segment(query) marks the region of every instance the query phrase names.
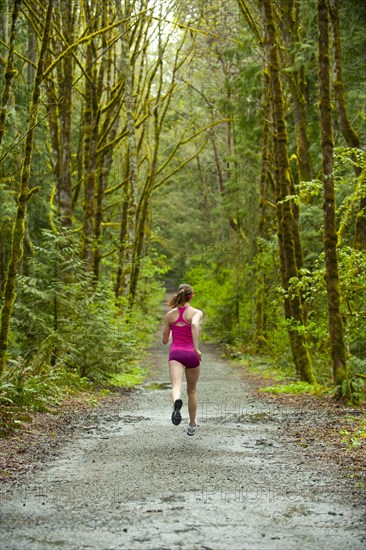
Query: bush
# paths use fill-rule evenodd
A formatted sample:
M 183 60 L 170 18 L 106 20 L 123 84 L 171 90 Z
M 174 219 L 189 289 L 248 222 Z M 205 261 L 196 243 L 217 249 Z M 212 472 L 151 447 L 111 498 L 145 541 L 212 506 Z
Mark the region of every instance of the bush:
M 141 275 L 134 308 L 130 310 L 127 305 L 127 297 L 121 297 L 117 302 L 113 291 L 105 281 L 96 284 L 91 273 L 86 271 L 77 254 L 77 246 L 73 245 L 70 235 L 57 235 L 44 230 L 42 243 L 34 248 L 34 256 L 24 265 L 24 273 L 18 277 L 18 292 L 11 328 L 8 365 L 1 380 L 0 391 L 0 404 L 6 433 L 10 425 L 16 427 L 15 409 L 21 415 L 24 410 L 32 409 L 43 411 L 57 405 L 65 394 L 109 382 L 114 375 L 135 372 L 142 353 L 151 342 L 161 316 L 160 305 L 164 290 L 158 277 L 166 270 L 164 260 L 144 258 L 141 263 Z

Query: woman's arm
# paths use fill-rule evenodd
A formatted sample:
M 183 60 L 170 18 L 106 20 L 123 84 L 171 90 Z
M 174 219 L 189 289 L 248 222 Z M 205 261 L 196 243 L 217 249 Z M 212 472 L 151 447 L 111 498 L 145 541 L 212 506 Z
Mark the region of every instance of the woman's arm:
M 165 346 L 168 342 L 170 337 L 170 333 L 171 331 L 169 323 L 167 318 L 166 316 L 164 325 L 163 329 L 162 342 Z
M 201 353 L 198 347 L 200 328 L 200 324 L 203 317 L 203 315 L 202 311 L 198 310 L 197 310 L 195 314 L 193 315 L 191 323 L 192 337 L 195 352 L 199 355 L 200 359 L 201 357 Z

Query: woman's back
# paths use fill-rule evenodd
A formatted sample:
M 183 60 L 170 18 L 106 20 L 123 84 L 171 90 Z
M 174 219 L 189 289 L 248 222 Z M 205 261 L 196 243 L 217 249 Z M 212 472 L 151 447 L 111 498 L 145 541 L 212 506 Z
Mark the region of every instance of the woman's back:
M 171 350 L 178 350 L 194 351 L 194 348 L 192 336 L 191 321 L 195 311 L 186 313 L 188 309 L 195 310 L 190 306 L 183 307 L 178 307 L 170 313 L 175 313 L 171 317 L 172 321 L 170 325 L 172 333 L 172 339 Z
M 183 316 L 183 322 L 185 321 L 191 324 L 193 317 L 199 310 L 189 305 L 188 306 L 180 307 L 179 306 L 174 308 L 170 311 L 168 312 L 167 316 L 170 326 L 177 322 L 181 314 L 180 312 L 182 312 Z

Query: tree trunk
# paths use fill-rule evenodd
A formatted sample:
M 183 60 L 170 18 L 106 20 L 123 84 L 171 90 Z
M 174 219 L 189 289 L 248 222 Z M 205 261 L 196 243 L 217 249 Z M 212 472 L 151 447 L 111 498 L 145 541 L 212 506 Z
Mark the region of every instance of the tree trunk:
M 293 108 L 296 136 L 296 152 L 299 176 L 299 181 L 309 181 L 312 177 L 312 170 L 309 150 L 310 148 L 307 133 L 306 106 L 306 102 L 304 96 L 304 81 L 303 67 L 286 74 L 289 83 L 289 87 L 293 104 Z M 282 0 L 284 15 L 284 37 L 287 46 L 286 51 L 289 65 L 293 68 L 295 64 L 295 56 L 294 52 L 296 45 L 300 43 L 299 22 L 299 4 L 298 0 Z
M 100 271 L 100 267 L 102 256 L 102 240 L 103 208 L 105 191 L 107 187 L 108 178 L 113 162 L 113 148 L 109 148 L 103 155 L 98 156 L 97 170 L 96 191 L 95 203 L 96 205 L 94 232 L 93 263 L 93 270 L 95 281 L 99 281 Z M 113 140 L 117 132 L 117 128 L 116 125 L 108 135 Z
M 339 122 L 342 133 L 349 147 L 356 148 L 360 148 L 360 139 L 356 132 L 352 126 L 347 113 L 343 80 L 342 59 L 342 55 L 339 14 L 339 4 L 338 0 L 332 0 L 329 4 L 333 35 L 333 42 L 335 73 L 335 79 L 333 83 Z M 356 229 L 354 243 L 355 248 L 361 250 L 366 249 L 366 199 L 365 197 L 360 200 L 360 206 L 358 214 L 356 218 Z M 361 176 L 362 169 L 356 165 L 355 171 L 358 178 Z
M 215 171 L 218 184 L 218 189 L 221 195 L 225 192 L 225 185 L 222 170 L 220 158 L 216 142 L 215 131 L 214 127 L 210 133 L 210 137 L 212 144 L 214 156 L 215 167 Z
M 29 63 L 27 69 L 27 82 L 30 87 L 34 81 L 35 77 L 36 66 L 37 58 L 37 42 L 35 34 L 33 29 L 30 23 L 28 21 L 28 51 L 27 53 L 28 57 L 34 64 Z
M 133 245 L 132 258 L 132 267 L 129 291 L 129 305 L 132 309 L 136 295 L 138 282 L 140 271 L 140 263 L 141 259 L 145 234 L 145 227 L 149 204 L 152 191 L 156 176 L 160 138 L 161 125 L 159 123 L 159 110 L 157 105 L 154 110 L 154 154 L 147 179 L 139 203 L 136 216 L 136 233 Z
M 212 207 L 209 194 L 207 183 L 207 175 L 204 170 L 199 154 L 196 159 L 197 164 L 198 178 L 199 183 L 201 190 L 203 198 L 205 211 L 205 218 L 207 219 L 208 231 L 211 235 L 212 223 Z
M 260 196 L 259 203 L 259 236 L 261 240 L 268 240 L 267 217 L 266 210 L 268 187 L 268 175 L 270 167 L 270 116 L 271 112 L 270 97 L 270 81 L 268 73 L 264 70 L 263 97 L 264 95 L 263 110 L 262 152 L 260 181 L 259 192 Z M 265 330 L 265 275 L 262 269 L 256 272 L 255 287 L 255 326 L 254 341 L 258 350 L 262 349 L 266 341 Z M 259 242 L 257 249 L 257 255 L 262 251 L 262 242 Z
M 72 107 L 73 77 L 73 60 L 71 52 L 62 59 L 62 78 L 59 84 L 59 92 L 62 100 L 59 106 L 60 126 L 61 162 L 61 171 L 57 194 L 58 198 L 59 216 L 61 228 L 70 229 L 72 225 L 72 193 L 71 170 L 71 160 L 72 156 L 71 143 Z M 75 14 L 75 9 L 73 0 L 61 0 L 61 14 L 63 34 L 68 44 L 72 44 L 74 36 Z
M 16 24 L 18 17 L 21 0 L 14 0 L 14 3 L 12 15 L 12 22 L 10 36 L 10 41 L 6 66 L 5 71 L 5 81 L 3 89 L 1 104 L 0 117 L 0 149 L 5 131 L 6 117 L 6 108 L 9 100 L 11 83 L 12 79 L 16 73 L 13 66 L 14 52 L 14 46 L 16 35 Z
M 48 124 L 50 136 L 50 140 L 52 151 L 53 165 L 53 169 L 55 180 L 51 196 L 52 205 L 51 203 L 50 217 L 53 220 L 53 205 L 54 199 L 56 203 L 57 213 L 59 201 L 58 198 L 58 188 L 61 177 L 61 155 L 60 132 L 60 127 L 59 123 L 60 119 L 58 106 L 54 107 L 57 100 L 57 94 L 54 83 L 52 80 L 47 87 L 47 93 L 48 101 L 47 108 L 50 113 L 48 117 Z M 50 222 L 53 226 L 53 221 Z
M 84 215 L 83 220 L 81 250 L 81 257 L 85 263 L 86 270 L 91 271 L 92 265 L 93 230 L 95 210 L 94 199 L 96 172 L 97 129 L 95 117 L 96 111 L 95 69 L 93 70 L 95 48 L 90 42 L 87 46 L 86 63 L 87 68 L 86 73 L 90 76 L 86 80 L 85 101 L 83 127 L 84 135 L 83 157 L 84 159 L 83 171 L 84 187 L 84 196 L 83 207 Z
M 288 292 L 290 278 L 298 276 L 294 236 L 295 225 L 292 212 L 291 202 L 285 198 L 290 194 L 291 183 L 290 178 L 287 145 L 287 133 L 285 123 L 285 113 L 281 79 L 280 74 L 279 49 L 274 11 L 273 0 L 269 0 L 263 3 L 263 8 L 267 39 L 266 43 L 268 52 L 269 69 L 272 89 L 272 105 L 275 131 L 274 142 L 274 150 L 276 161 L 275 183 L 276 187 L 276 205 L 278 225 L 278 235 L 281 254 L 281 272 L 283 289 Z M 305 336 L 296 327 L 305 325 L 300 296 L 296 293 L 293 297 L 287 299 L 285 305 L 285 314 L 289 323 L 288 329 L 295 365 L 301 379 L 313 384 L 315 380 L 306 343 Z M 290 326 L 295 323 L 294 329 Z
M 95 201 L 96 207 L 94 227 L 93 266 L 93 270 L 95 281 L 99 280 L 102 256 L 103 226 L 103 211 L 105 191 L 107 187 L 108 178 L 112 165 L 114 148 L 110 147 L 105 151 L 97 156 L 97 171 Z M 106 92 L 106 101 L 103 109 L 105 116 L 98 138 L 98 145 L 108 137 L 109 141 L 113 142 L 117 134 L 118 116 L 122 98 L 122 91 L 120 86 L 115 87 L 114 91 L 111 91 L 112 86 L 110 81 L 113 64 L 113 57 L 116 53 L 114 48 L 108 48 L 105 61 L 105 69 L 107 89 Z M 108 44 L 104 37 L 103 40 L 103 48 L 107 48 Z
M 115 293 L 117 300 L 122 294 L 122 292 L 126 286 L 124 280 L 125 258 L 125 248 L 127 232 L 127 222 L 129 202 L 129 192 L 128 183 L 124 190 L 124 194 L 122 202 L 121 222 L 120 227 L 119 247 L 118 254 L 117 272 L 116 276 Z
M 355 237 L 353 245 L 355 249 L 362 250 L 366 250 L 366 198 L 362 198 L 360 201 L 359 211 L 356 218 L 356 228 Z
M 332 112 L 330 88 L 329 27 L 327 0 L 318 0 L 318 26 L 319 34 L 318 51 L 319 73 L 320 110 L 322 157 L 323 155 L 323 195 L 324 225 L 324 244 L 326 275 L 325 275 L 327 295 L 329 331 L 334 382 L 337 387 L 347 380 L 346 361 L 346 350 L 343 335 L 343 328 L 340 307 L 340 298 L 337 253 L 336 247 L 337 243 L 337 237 L 335 217 L 335 199 L 333 173 L 333 149 Z
M 148 215 L 149 200 L 151 192 L 147 192 L 141 205 L 141 208 L 138 215 L 139 221 L 137 227 L 134 245 L 132 270 L 131 275 L 129 293 L 129 307 L 132 308 L 136 297 L 138 280 L 139 280 L 140 270 L 140 265 L 145 235 L 145 227 Z
M 138 174 L 138 159 L 136 133 L 134 111 L 133 86 L 133 75 L 130 56 L 130 46 L 129 33 L 125 24 L 123 24 L 122 28 L 124 32 L 121 41 L 121 47 L 122 65 L 125 78 L 125 104 L 127 120 L 128 162 L 128 199 L 126 225 L 125 230 L 120 232 L 124 234 L 125 242 L 120 242 L 120 259 L 123 259 L 124 265 L 118 265 L 121 272 L 119 279 L 120 288 L 116 290 L 117 295 L 121 295 L 127 292 L 130 284 L 132 272 L 134 268 L 133 263 L 133 248 L 136 235 L 136 205 Z M 127 19 L 131 11 L 130 1 L 128 0 L 126 4 L 124 15 Z M 122 19 L 122 12 L 118 0 L 116 0 L 117 11 L 119 19 Z
M 47 10 L 44 26 L 41 48 L 38 60 L 37 68 L 30 110 L 28 129 L 25 146 L 25 153 L 21 171 L 21 183 L 18 198 L 16 216 L 13 227 L 11 248 L 4 293 L 4 301 L 1 312 L 0 345 L 0 377 L 4 369 L 6 361 L 6 353 L 8 346 L 8 337 L 13 306 L 16 295 L 16 278 L 18 271 L 18 267 L 22 257 L 22 249 L 25 231 L 25 224 L 27 205 L 31 197 L 40 188 L 35 188 L 29 189 L 30 170 L 33 146 L 34 130 L 37 119 L 37 115 L 40 99 L 41 85 L 43 78 L 43 71 L 45 58 L 48 44 L 53 4 L 53 0 L 49 0 Z
M 8 37 L 8 25 L 9 7 L 8 0 L 0 0 L 0 35 L 5 43 L 7 43 Z
M 348 117 L 346 107 L 342 65 L 342 54 L 340 30 L 339 9 L 338 0 L 330 0 L 330 11 L 333 35 L 334 64 L 335 68 L 335 78 L 333 85 L 337 107 L 337 111 L 339 119 L 339 123 L 344 137 L 349 147 L 360 148 L 360 141 L 358 136 L 352 126 Z

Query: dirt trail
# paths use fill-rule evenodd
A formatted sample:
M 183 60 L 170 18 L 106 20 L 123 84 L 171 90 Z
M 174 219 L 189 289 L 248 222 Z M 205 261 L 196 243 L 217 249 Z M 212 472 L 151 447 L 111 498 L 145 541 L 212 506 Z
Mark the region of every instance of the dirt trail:
M 334 466 L 320 461 L 309 462 L 304 450 L 281 428 L 286 420 L 297 411 L 261 402 L 253 398 L 239 370 L 224 362 L 215 351 L 202 345 L 204 357 L 199 385 L 199 432 L 192 438 L 185 433 L 187 415 L 186 398 L 184 402 L 182 424 L 176 428 L 170 421 L 170 393 L 167 366 L 167 349 L 157 342 L 146 364 L 154 365 L 153 385 L 143 387 L 129 397 L 122 398 L 119 407 L 89 418 L 87 426 L 51 460 L 25 482 L 2 496 L 0 550 L 31 550 L 58 548 L 70 550 L 90 549 L 167 550 L 177 549 L 252 550 L 319 550 L 356 550 L 365 548 L 364 511 L 355 483 L 341 476 Z M 302 415 L 316 415 L 314 411 L 303 410 Z

